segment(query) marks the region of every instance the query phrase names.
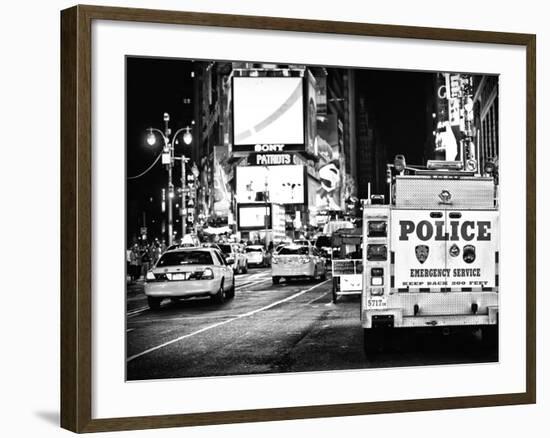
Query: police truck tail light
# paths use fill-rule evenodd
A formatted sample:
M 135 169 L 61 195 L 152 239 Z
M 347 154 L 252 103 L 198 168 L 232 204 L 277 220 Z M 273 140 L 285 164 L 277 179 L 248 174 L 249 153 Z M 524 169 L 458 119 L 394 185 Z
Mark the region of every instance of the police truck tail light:
M 383 286 L 383 277 L 371 277 L 371 285 L 374 286 Z
M 373 296 L 380 296 L 384 294 L 384 289 L 380 287 L 375 287 L 370 289 L 370 295 Z
M 300 257 L 300 262 L 304 264 L 307 263 L 311 262 L 310 261 L 310 257 L 302 257 L 301 259 Z
M 370 221 L 368 222 L 368 226 L 367 233 L 368 237 L 386 237 L 387 235 L 387 222 L 385 221 Z
M 371 285 L 374 286 L 383 286 L 383 268 L 371 268 Z
M 387 246 L 383 244 L 369 244 L 367 247 L 367 260 L 372 261 L 383 261 L 387 260 Z
M 203 271 L 201 278 L 201 279 L 206 280 L 210 280 L 214 278 L 214 274 L 212 270 L 213 269 L 207 268 Z
M 279 262 L 279 261 L 278 257 L 274 257 L 276 256 L 272 257 L 272 264 L 278 264 Z

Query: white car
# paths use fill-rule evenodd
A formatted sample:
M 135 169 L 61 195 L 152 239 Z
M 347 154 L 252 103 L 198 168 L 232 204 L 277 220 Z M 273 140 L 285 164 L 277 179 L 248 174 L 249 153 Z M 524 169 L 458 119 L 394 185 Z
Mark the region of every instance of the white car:
M 234 297 L 235 289 L 233 268 L 227 264 L 224 257 L 219 250 L 212 248 L 183 248 L 165 252 L 159 259 L 153 268 L 146 274 L 145 291 L 149 306 L 153 310 L 158 310 L 164 298 L 176 299 L 199 296 L 206 296 L 211 298 L 214 302 L 223 303 L 226 299 Z
M 315 247 L 307 245 L 287 245 L 279 250 L 272 258 L 272 280 L 273 284 L 278 284 L 282 278 L 287 280 L 291 278 L 306 278 L 314 280 L 318 278 L 322 281 L 326 280 L 326 267 L 325 260 Z
M 233 243 L 229 243 L 225 244 L 219 244 L 217 245 L 225 257 L 228 264 L 232 266 L 235 273 L 240 274 L 247 273 L 248 269 L 247 257 L 243 251 L 240 245 Z
M 254 265 L 256 266 L 267 267 L 269 263 L 269 258 L 267 253 L 265 249 L 262 245 L 250 245 L 245 248 L 247 263 L 250 266 Z

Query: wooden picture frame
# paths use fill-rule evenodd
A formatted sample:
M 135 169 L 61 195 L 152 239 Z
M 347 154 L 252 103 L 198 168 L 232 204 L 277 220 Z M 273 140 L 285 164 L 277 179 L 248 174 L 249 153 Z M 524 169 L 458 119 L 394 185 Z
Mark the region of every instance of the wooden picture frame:
M 88 432 L 154 428 L 342 416 L 536 403 L 536 151 L 535 145 L 536 131 L 535 118 L 536 96 L 535 64 L 536 36 L 528 34 L 493 32 L 279 18 L 89 6 L 76 6 L 61 12 L 61 426 L 75 432 Z M 93 20 L 104 20 L 290 31 L 377 37 L 421 39 L 443 41 L 484 43 L 522 46 L 526 48 L 526 186 L 526 312 L 526 391 L 521 393 L 474 396 L 308 406 L 120 418 L 92 419 L 92 255 L 92 159 L 91 152 L 92 130 L 92 99 L 91 82 L 92 60 L 92 24 Z

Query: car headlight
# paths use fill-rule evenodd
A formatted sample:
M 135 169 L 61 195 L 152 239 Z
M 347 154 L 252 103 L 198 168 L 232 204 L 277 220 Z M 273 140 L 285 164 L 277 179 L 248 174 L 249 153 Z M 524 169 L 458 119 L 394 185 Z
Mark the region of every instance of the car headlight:
M 156 280 L 156 278 L 153 272 L 152 271 L 148 271 L 146 275 L 146 280 L 148 281 L 152 281 Z

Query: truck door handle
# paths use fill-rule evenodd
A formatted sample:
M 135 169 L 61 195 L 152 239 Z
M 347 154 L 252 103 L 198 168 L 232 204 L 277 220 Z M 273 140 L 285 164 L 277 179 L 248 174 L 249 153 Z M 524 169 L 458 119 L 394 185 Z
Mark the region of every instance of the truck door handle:
M 460 216 L 462 216 L 460 212 L 452 212 L 448 214 L 451 219 L 458 219 L 462 217 Z
M 443 215 L 443 213 L 441 212 L 430 212 L 430 217 L 433 218 L 441 218 Z

